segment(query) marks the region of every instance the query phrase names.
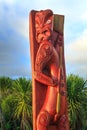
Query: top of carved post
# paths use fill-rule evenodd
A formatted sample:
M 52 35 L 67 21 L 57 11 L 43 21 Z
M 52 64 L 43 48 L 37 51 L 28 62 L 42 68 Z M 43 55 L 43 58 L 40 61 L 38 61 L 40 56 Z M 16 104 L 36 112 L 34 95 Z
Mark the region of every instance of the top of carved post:
M 54 30 L 60 32 L 62 35 L 64 32 L 64 15 L 62 15 L 54 14 L 54 18 L 53 25 L 54 23 L 53 28 Z

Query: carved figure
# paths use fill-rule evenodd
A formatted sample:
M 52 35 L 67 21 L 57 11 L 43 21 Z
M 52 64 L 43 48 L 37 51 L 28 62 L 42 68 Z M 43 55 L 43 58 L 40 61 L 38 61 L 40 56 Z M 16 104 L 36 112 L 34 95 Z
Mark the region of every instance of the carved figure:
M 69 130 L 68 123 L 68 121 L 66 109 L 67 104 L 66 103 L 66 85 L 64 75 L 65 77 L 64 69 L 65 69 L 63 65 L 62 64 L 64 63 L 63 58 L 63 33 L 56 31 L 55 30 L 53 27 L 54 16 L 52 11 L 50 10 L 43 10 L 39 11 L 33 11 L 32 18 L 33 21 L 34 19 L 34 27 L 32 26 L 30 30 L 31 31 L 33 30 L 34 35 L 33 39 L 31 35 L 30 36 L 30 41 L 33 40 L 31 44 L 33 43 L 33 46 L 36 46 L 36 51 L 35 52 L 35 53 L 31 51 L 31 53 L 34 53 L 33 58 L 31 59 L 33 59 L 32 63 L 34 68 L 33 69 L 33 80 L 34 78 L 33 84 L 35 88 L 36 86 L 35 91 L 38 87 L 37 86 L 39 86 L 41 92 L 41 88 L 40 87 L 43 87 L 42 90 L 45 90 L 45 95 L 43 91 L 44 100 L 43 98 L 42 101 L 43 102 L 42 105 L 40 100 L 39 102 L 40 108 L 35 106 L 34 107 L 36 110 L 36 115 L 34 115 L 34 119 L 35 117 L 36 119 L 34 123 L 34 130 Z M 38 98 L 39 92 L 38 94 L 34 92 L 34 97 L 36 94 L 36 98 Z M 35 49 L 35 48 L 31 47 L 31 49 Z M 61 101 L 60 99 L 61 96 Z M 34 102 L 35 104 L 35 99 Z

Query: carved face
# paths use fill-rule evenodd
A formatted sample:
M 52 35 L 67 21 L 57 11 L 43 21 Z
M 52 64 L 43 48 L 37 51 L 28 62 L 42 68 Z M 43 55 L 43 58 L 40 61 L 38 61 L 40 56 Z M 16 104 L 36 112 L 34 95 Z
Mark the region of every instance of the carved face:
M 36 39 L 38 43 L 41 43 L 42 41 L 51 39 L 51 37 L 52 33 L 51 35 L 52 29 L 52 16 L 53 14 L 51 10 L 47 10 L 43 11 L 44 10 L 41 11 L 36 13 L 35 17 L 35 21 L 36 35 Z

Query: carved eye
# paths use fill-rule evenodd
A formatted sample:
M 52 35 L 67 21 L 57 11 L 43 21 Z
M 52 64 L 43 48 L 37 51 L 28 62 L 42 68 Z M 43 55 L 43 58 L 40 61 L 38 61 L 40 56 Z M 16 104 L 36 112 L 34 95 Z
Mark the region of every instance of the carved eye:
M 46 24 L 50 24 L 51 22 L 50 18 L 49 20 L 47 20 Z

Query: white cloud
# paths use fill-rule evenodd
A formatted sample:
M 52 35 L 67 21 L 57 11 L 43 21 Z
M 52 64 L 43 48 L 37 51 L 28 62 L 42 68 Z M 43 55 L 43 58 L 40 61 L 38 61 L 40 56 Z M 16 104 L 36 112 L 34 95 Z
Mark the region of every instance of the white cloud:
M 4 3 L 10 5 L 14 4 L 16 1 L 17 0 L 0 0 L 0 3 Z
M 87 10 L 86 10 L 81 14 L 80 18 L 81 20 L 87 23 Z
M 9 22 L 9 23 L 11 27 L 12 28 L 18 33 L 22 35 L 24 37 L 28 39 L 29 35 L 28 36 L 29 29 L 29 25 L 28 27 L 29 23 L 28 18 L 25 17 L 25 18 L 18 16 L 20 17 L 17 16 L 10 21 Z
M 27 57 L 26 51 L 28 54 L 28 48 L 25 49 L 24 46 L 25 42 L 22 43 L 19 39 L 22 38 L 25 40 L 28 40 L 29 38 L 28 34 L 29 30 L 29 26 L 28 28 L 29 22 L 28 24 L 29 20 L 28 17 L 30 10 L 34 9 L 35 10 L 47 9 L 52 9 L 54 13 L 61 14 L 65 15 L 65 36 L 66 41 L 70 42 L 71 41 L 74 39 L 76 39 L 70 44 L 66 44 L 66 58 L 67 64 L 71 64 L 71 69 L 73 65 L 77 67 L 74 70 L 74 72 L 77 71 L 81 73 L 82 71 L 87 72 L 86 65 L 87 67 L 87 38 L 86 40 L 87 34 L 87 30 L 85 30 L 81 35 L 81 33 L 84 28 L 83 29 L 79 28 L 79 24 L 80 25 L 84 24 L 84 20 L 86 24 L 87 22 L 87 9 L 86 4 L 87 6 L 87 0 L 84 0 L 84 2 L 80 0 L 74 1 L 76 0 L 72 1 L 56 0 L 55 1 L 51 0 L 44 0 L 40 1 L 34 0 L 30 1 L 28 0 L 22 1 L 24 0 L 0 0 L 0 23 L 1 27 L 3 22 L 3 28 L 1 28 L 3 30 L 0 30 L 1 34 L 5 35 L 8 37 L 8 35 L 10 36 L 9 38 L 9 42 L 7 43 L 12 43 L 12 47 L 14 43 L 14 47 L 11 49 L 15 49 L 15 45 L 19 50 L 18 52 L 16 48 L 15 50 L 16 53 L 19 52 L 24 55 L 24 53 Z M 3 48 L 3 50 L 2 54 L 5 56 L 1 57 L 3 61 L 3 63 L 7 63 L 5 58 L 8 56 L 7 59 L 13 59 L 10 57 L 11 52 L 9 55 L 7 55 L 10 47 L 7 45 L 9 48 L 7 49 L 5 53 Z M 8 33 L 7 35 L 7 30 L 6 26 L 8 26 L 9 30 L 13 31 L 11 32 L 16 32 L 17 35 L 12 34 L 12 38 Z M 12 60 L 12 65 L 16 63 L 15 61 Z M 17 72 L 19 73 L 19 67 L 18 69 L 17 67 Z M 20 74 L 23 69 L 21 67 L 20 72 Z M 5 70 L 4 72 L 8 73 L 7 72 L 4 68 L 2 71 Z M 15 52 L 12 50 L 13 54 Z M 76 38 L 78 36 L 79 36 L 77 39 Z M 4 48 L 6 47 L 7 46 L 3 47 Z M 22 52 L 20 52 L 21 49 Z M 24 49 L 25 51 L 25 52 L 23 51 Z M 26 73 L 28 72 L 29 73 L 27 70 Z M 5 42 L 7 42 L 6 40 Z M 1 49 L 1 45 L 0 47 Z M 0 53 L 1 55 L 1 51 Z M 78 6 L 75 6 L 76 5 Z M 81 23 L 82 21 L 82 24 Z M 77 27 L 78 26 L 78 29 Z M 21 38 L 18 38 L 19 37 Z M 14 40 L 15 39 L 17 40 Z M 72 69 L 71 70 L 72 72 Z
M 0 25 L 3 23 L 8 24 L 9 28 L 13 29 L 15 32 L 20 34 L 24 37 L 28 39 L 28 33 L 29 27 L 28 26 L 29 24 L 28 21 L 29 23 L 28 14 L 27 17 L 23 14 L 21 13 L 25 13 L 21 11 L 23 10 L 21 9 L 19 14 L 19 9 L 16 9 L 16 7 L 14 3 L 17 1 L 13 0 L 3 0 L 5 1 L 0 1 L 2 4 L 0 6 L 0 19 L 1 21 Z
M 87 29 L 85 30 L 84 31 L 81 35 L 80 37 L 79 37 L 74 41 L 70 44 L 66 45 L 66 63 L 70 65 L 72 69 L 74 67 L 75 67 L 74 70 L 77 74 L 78 71 L 78 73 L 83 74 L 83 72 L 86 76 L 87 74 Z

